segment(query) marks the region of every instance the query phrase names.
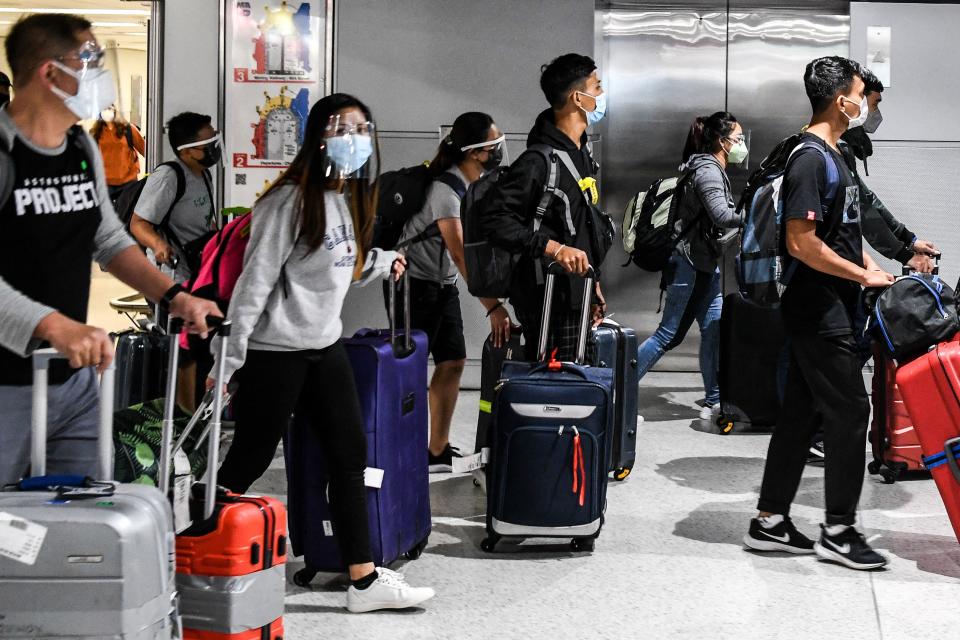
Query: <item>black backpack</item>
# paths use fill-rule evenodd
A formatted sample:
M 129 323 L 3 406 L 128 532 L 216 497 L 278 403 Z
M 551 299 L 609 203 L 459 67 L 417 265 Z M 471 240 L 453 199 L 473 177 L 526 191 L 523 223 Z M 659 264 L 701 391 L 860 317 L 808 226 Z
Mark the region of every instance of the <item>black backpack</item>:
M 664 178 L 656 180 L 648 189 L 635 195 L 629 202 L 625 211 L 623 225 L 623 245 L 630 258 L 623 266 L 632 262 L 646 271 L 659 272 L 665 268 L 677 244 L 693 229 L 699 217 L 689 223 L 686 228 L 677 231 L 676 224 L 684 186 L 692 173 L 688 171 L 675 178 Z
M 450 186 L 459 197 L 463 198 L 467 189 L 465 184 L 458 177 L 446 172 L 435 178 L 430 173 L 428 163 L 418 165 L 384 173 L 380 178 L 378 189 L 378 198 L 373 236 L 373 247 L 390 250 L 397 248 L 407 222 L 424 208 L 429 188 L 435 179 Z M 439 228 L 434 222 L 417 235 L 404 241 L 403 247 L 440 235 Z
M 954 291 L 935 274 L 915 274 L 899 278 L 889 287 L 864 290 L 863 303 L 869 314 L 867 330 L 889 356 L 901 363 L 925 353 L 930 347 L 954 337 L 960 328 L 958 320 Z

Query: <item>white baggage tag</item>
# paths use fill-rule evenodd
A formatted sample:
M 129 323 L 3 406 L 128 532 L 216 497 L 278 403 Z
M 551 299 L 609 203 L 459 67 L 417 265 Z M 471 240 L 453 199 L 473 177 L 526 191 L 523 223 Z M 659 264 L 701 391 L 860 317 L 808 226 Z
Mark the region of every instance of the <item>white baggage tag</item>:
M 478 469 L 482 468 L 485 462 L 483 458 L 483 453 L 481 452 L 469 456 L 459 457 L 461 458 L 454 457 L 452 460 L 452 469 L 453 473 L 468 473 Z
M 490 459 L 490 451 L 491 451 L 489 447 L 483 447 L 481 450 L 482 461 L 484 465 L 488 464 Z
M 190 527 L 193 523 L 190 514 L 189 501 L 191 489 L 193 483 L 192 475 L 175 476 L 173 487 L 173 497 L 172 504 L 173 508 L 174 530 L 178 534 Z
M 384 469 L 365 467 L 364 480 L 365 486 L 372 488 L 381 489 L 384 476 Z
M 47 527 L 15 516 L 6 512 L 0 512 L 0 555 L 28 565 L 34 565 L 47 532 Z

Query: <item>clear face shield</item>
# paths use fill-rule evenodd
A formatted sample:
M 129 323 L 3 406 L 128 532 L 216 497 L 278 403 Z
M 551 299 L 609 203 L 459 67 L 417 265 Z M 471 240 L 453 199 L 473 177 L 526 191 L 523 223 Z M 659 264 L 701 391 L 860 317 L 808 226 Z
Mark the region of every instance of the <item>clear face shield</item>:
M 324 146 L 325 150 L 324 177 L 329 180 L 365 180 L 372 183 L 377 177 L 379 172 L 378 164 L 380 155 L 374 123 L 366 120 L 362 112 L 356 109 L 352 109 L 331 116 L 324 133 Z
M 488 152 L 486 159 L 482 161 L 483 166 L 485 173 L 495 169 L 499 166 L 508 166 L 510 162 L 509 154 L 507 148 L 505 135 L 502 135 L 497 138 L 490 140 L 461 147 L 461 151 L 464 152 L 475 150 Z
M 175 149 L 178 151 L 194 148 L 202 149 L 204 156 L 198 161 L 204 167 L 209 168 L 217 164 L 220 160 L 222 156 L 222 137 L 220 132 L 215 132 L 214 136 L 212 137 L 180 145 Z
M 79 119 L 96 120 L 102 111 L 114 103 L 116 98 L 114 82 L 111 73 L 103 67 L 104 50 L 94 41 L 88 41 L 73 53 L 61 56 L 51 62 L 54 66 L 77 81 L 77 89 L 75 94 L 70 94 L 56 86 L 50 88 Z M 75 61 L 80 62 L 80 69 L 76 68 Z

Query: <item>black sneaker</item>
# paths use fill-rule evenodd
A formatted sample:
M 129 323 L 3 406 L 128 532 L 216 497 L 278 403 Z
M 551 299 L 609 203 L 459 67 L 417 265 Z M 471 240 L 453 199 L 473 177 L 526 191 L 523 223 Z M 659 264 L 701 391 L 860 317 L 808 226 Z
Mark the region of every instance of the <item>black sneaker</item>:
M 807 460 L 808 463 L 823 462 L 825 457 L 824 448 L 824 442 L 821 438 L 813 442 L 809 448 Z
M 785 517 L 783 521 L 772 527 L 768 528 L 764 527 L 756 517 L 751 520 L 748 533 L 744 537 L 743 542 L 750 549 L 758 551 L 781 551 L 800 555 L 814 553 L 814 542 L 797 530 L 789 517 Z
M 452 459 L 462 457 L 458 449 L 454 448 L 448 443 L 443 451 L 440 455 L 433 455 L 428 449 L 429 473 L 452 472 Z
M 827 534 L 825 526 L 821 524 L 822 533 L 820 539 L 814 546 L 815 552 L 821 559 L 838 563 L 856 570 L 868 570 L 875 569 L 885 566 L 888 561 L 885 557 L 873 550 L 866 541 L 863 535 L 850 525 L 837 535 L 831 536 Z

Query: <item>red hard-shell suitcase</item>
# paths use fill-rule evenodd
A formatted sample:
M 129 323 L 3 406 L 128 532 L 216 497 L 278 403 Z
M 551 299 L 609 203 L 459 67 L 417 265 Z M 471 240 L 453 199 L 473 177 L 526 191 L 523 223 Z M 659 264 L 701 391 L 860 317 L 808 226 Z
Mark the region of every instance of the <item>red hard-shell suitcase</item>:
M 960 464 L 956 461 L 960 454 L 960 342 L 942 343 L 925 355 L 900 367 L 897 373 L 896 380 L 916 429 L 925 457 L 924 461 L 936 482 L 957 537 L 960 542 Z
M 896 381 L 897 366 L 878 346 L 874 351 L 874 373 L 872 387 L 873 416 L 870 427 L 869 438 L 872 448 L 873 460 L 868 466 L 869 473 L 881 475 L 886 483 L 891 484 L 905 471 L 916 471 L 925 469 L 922 459 L 923 455 L 918 437 Z

